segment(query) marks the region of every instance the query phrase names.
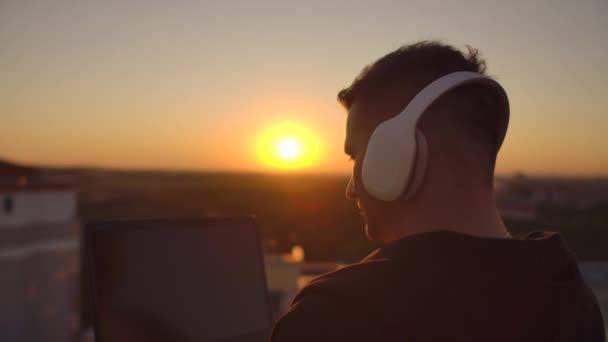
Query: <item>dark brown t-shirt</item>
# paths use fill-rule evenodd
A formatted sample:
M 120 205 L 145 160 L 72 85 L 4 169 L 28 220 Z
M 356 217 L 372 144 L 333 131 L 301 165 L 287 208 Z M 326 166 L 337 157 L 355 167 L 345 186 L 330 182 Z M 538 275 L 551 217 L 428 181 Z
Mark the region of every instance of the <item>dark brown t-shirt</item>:
M 565 246 L 560 236 L 554 233 L 534 233 L 520 239 L 500 239 L 482 238 L 444 231 L 440 231 L 407 237 L 378 250 L 359 263 L 322 276 L 314 280 L 301 291 L 295 299 L 291 309 L 274 327 L 271 342 L 298 341 L 568 341 L 605 342 L 605 332 L 602 318 L 596 298 L 582 279 L 575 257 Z

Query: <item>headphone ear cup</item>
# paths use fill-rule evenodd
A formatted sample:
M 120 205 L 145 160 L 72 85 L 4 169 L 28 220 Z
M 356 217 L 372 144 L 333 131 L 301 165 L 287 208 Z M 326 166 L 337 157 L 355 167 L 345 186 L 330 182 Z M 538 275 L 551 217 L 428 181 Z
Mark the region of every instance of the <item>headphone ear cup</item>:
M 428 158 L 428 143 L 423 133 L 418 129 L 416 129 L 416 155 L 414 163 L 415 163 L 413 173 L 409 181 L 403 198 L 407 200 L 414 196 L 414 195 L 421 185 L 423 181 L 427 166 Z

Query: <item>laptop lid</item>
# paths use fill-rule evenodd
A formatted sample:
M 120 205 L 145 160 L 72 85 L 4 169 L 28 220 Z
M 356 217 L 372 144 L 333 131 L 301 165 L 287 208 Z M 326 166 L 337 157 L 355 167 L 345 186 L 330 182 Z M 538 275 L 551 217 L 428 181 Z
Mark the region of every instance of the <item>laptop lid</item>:
M 272 326 L 260 240 L 253 218 L 207 218 L 187 220 L 143 220 L 96 222 L 88 224 L 85 229 L 85 249 L 89 268 L 96 342 L 142 341 L 181 341 L 185 342 L 212 341 L 251 342 L 267 340 Z

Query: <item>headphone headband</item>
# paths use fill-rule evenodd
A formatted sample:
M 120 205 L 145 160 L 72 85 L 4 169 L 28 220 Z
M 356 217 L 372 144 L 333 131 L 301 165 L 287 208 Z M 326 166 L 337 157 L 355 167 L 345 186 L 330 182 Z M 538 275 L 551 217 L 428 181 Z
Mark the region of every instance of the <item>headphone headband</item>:
M 504 109 L 499 122 L 497 149 L 501 146 L 505 136 L 509 119 L 509 103 L 507 95 L 505 91 L 500 84 L 493 79 L 484 75 L 478 73 L 467 71 L 460 71 L 445 75 L 434 81 L 421 90 L 398 115 L 390 120 L 395 120 L 395 124 L 417 127 L 418 122 L 428 108 L 444 94 L 456 88 L 469 84 L 485 84 L 492 87 L 496 90 Z

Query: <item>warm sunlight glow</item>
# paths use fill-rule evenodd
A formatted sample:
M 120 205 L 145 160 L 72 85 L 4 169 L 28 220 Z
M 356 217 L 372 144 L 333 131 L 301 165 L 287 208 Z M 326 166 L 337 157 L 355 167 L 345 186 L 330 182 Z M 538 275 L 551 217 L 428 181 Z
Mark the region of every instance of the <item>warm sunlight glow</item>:
M 278 144 L 278 151 L 281 156 L 286 159 L 292 159 L 297 158 L 300 153 L 301 149 L 300 143 L 294 138 L 285 138 L 280 140 Z
M 264 163 L 274 168 L 283 169 L 300 169 L 311 165 L 317 160 L 320 148 L 317 137 L 313 134 L 301 124 L 281 124 L 268 129 L 259 140 L 258 151 L 260 158 Z

